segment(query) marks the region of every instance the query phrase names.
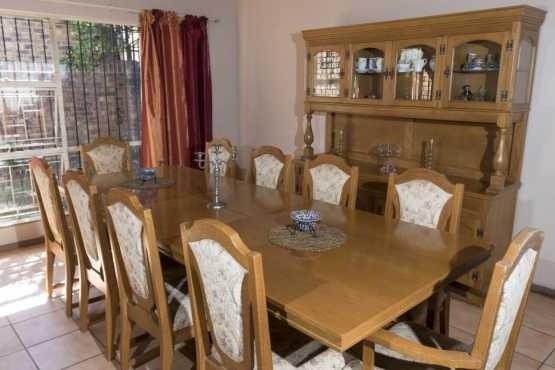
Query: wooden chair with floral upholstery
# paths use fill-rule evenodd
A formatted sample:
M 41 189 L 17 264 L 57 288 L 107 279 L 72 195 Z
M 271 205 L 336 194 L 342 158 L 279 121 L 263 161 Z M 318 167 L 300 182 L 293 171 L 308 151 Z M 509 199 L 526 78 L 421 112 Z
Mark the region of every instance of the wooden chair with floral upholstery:
M 445 231 L 455 235 L 459 230 L 464 190 L 464 184 L 452 184 L 444 175 L 432 170 L 423 168 L 414 168 L 407 170 L 400 174 L 391 174 L 389 178 L 385 210 L 385 218 L 395 220 L 399 220 Z M 427 303 L 422 306 L 420 310 L 415 310 L 411 313 L 416 316 L 420 316 L 426 311 L 424 306 L 430 305 L 429 318 L 421 318 L 420 321 L 427 320 L 429 325 L 443 334 L 448 334 L 450 307 L 450 299 L 446 291 L 440 291 Z
M 292 156 L 284 154 L 279 148 L 271 146 L 261 146 L 254 149 L 251 154 L 251 169 L 249 179 L 250 182 L 257 185 L 273 189 L 278 189 L 287 192 L 291 192 L 292 166 Z
M 95 186 L 91 185 L 87 176 L 75 171 L 67 171 L 63 177 L 64 187 L 72 221 L 75 244 L 79 265 L 80 279 L 80 298 L 79 302 L 80 314 L 80 329 L 83 331 L 87 330 L 92 320 L 89 316 L 88 308 L 89 300 L 89 290 L 90 284 L 104 294 L 105 302 L 106 336 L 107 334 L 106 344 L 107 348 L 106 357 L 111 361 L 114 356 L 115 323 L 118 307 L 118 294 L 112 254 L 104 221 L 102 220 L 100 199 Z
M 265 288 L 263 273 L 262 257 L 257 251 L 252 253 L 233 229 L 217 220 L 211 219 L 202 219 L 194 222 L 190 228 L 185 224 L 180 225 L 191 298 L 195 336 L 197 369 L 214 370 L 251 370 L 255 368 L 267 370 L 291 370 L 295 369 L 316 370 L 349 369 L 356 365 L 360 362 L 349 355 L 326 349 L 312 341 L 294 352 L 293 356 L 283 357 L 273 352 L 271 347 Z
M 116 188 L 106 193 L 103 197 L 120 298 L 121 332 L 120 355 L 121 368 L 125 370 L 129 369 L 132 328 L 137 325 L 151 336 L 160 340 L 161 370 L 171 370 L 175 345 L 190 340 L 193 336 L 190 299 L 187 293 L 187 282 L 185 278 L 175 282 L 165 281 L 161 266 L 159 251 L 151 211 L 143 208 L 138 199 L 132 192 Z M 140 359 L 135 358 L 134 368 Z
M 91 144 L 85 144 L 80 146 L 80 152 L 83 171 L 87 176 L 124 172 L 131 172 L 132 168 L 132 164 L 131 153 L 129 143 L 112 138 L 108 136 L 99 136 Z
M 318 200 L 354 209 L 356 206 L 359 172 L 358 167 L 348 165 L 343 158 L 334 155 L 326 154 L 317 156 L 314 160 L 305 160 L 303 179 L 303 196 L 307 199 L 311 199 Z
M 48 297 L 51 298 L 53 293 L 53 289 L 63 284 L 65 285 L 65 311 L 67 316 L 71 317 L 72 313 L 73 301 L 72 293 L 75 280 L 75 273 L 77 262 L 72 234 L 69 229 L 59 191 L 57 180 L 53 171 L 45 160 L 33 157 L 30 162 L 30 169 L 33 185 L 39 206 L 43 228 L 45 249 L 46 253 L 46 281 Z M 56 257 L 64 262 L 64 269 L 65 277 L 63 283 L 54 284 L 53 279 L 54 265 Z
M 528 296 L 544 235 L 541 230 L 523 229 L 511 242 L 503 259 L 497 262 L 495 266 L 473 346 L 471 348 L 455 340 L 414 324 L 398 323 L 388 330 L 381 330 L 370 336 L 365 344 L 364 352 L 365 370 L 375 369 L 401 369 L 405 370 L 431 368 L 427 365 L 441 366 L 446 368 L 492 370 L 497 369 L 510 369 L 513 355 L 523 318 Z
M 220 167 L 220 172 L 221 176 L 226 176 L 236 178 L 237 174 L 237 167 L 236 162 L 233 157 L 235 149 L 229 139 L 221 138 L 223 139 L 215 139 L 212 141 L 206 143 L 206 148 L 205 157 L 207 161 L 205 168 L 205 171 L 209 173 L 213 173 L 214 169 L 211 163 L 215 158 L 222 160 L 224 163 Z M 221 145 L 222 150 L 220 154 L 216 154 L 214 146 L 216 145 Z

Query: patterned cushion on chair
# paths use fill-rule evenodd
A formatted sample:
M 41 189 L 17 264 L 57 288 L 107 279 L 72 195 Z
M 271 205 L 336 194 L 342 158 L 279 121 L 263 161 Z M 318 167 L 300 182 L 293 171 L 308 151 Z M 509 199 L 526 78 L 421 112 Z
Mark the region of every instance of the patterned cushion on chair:
M 125 149 L 119 146 L 108 144 L 103 144 L 87 152 L 93 163 L 97 175 L 98 174 L 104 174 L 115 173 L 124 171 L 123 165 L 123 161 L 125 153 Z
M 279 177 L 284 166 L 285 165 L 274 156 L 270 154 L 262 154 L 254 159 L 256 185 L 274 189 L 277 189 Z
M 434 332 L 426 328 L 413 323 L 403 322 L 399 322 L 389 329 L 392 333 L 409 340 L 426 346 L 439 349 L 466 352 L 470 352 L 470 347 L 456 340 Z M 401 365 L 405 362 L 411 363 L 416 361 L 409 357 L 379 345 L 375 345 L 375 352 L 383 356 L 376 356 L 376 364 L 385 369 L 395 368 L 415 368 L 409 364 Z
M 221 176 L 225 176 L 227 171 L 227 164 L 231 157 L 231 153 L 223 146 L 221 146 L 221 152 L 217 155 L 215 145 L 209 147 L 208 152 L 208 160 L 209 172 L 213 174 L 215 169 L 212 166 L 212 161 L 215 161 L 217 159 L 222 161 L 219 166 Z
M 338 205 L 340 203 L 343 187 L 350 177 L 349 175 L 335 165 L 329 164 L 321 164 L 321 165 L 311 168 L 310 173 L 312 177 L 312 182 L 313 186 L 312 193 L 313 200 L 318 200 Z
M 215 340 L 221 350 L 230 358 L 236 362 L 241 362 L 243 358 L 244 345 L 243 340 L 242 295 L 243 283 L 247 272 L 217 241 L 205 239 L 190 244 L 194 257 L 197 262 L 208 307 L 208 313 L 212 322 Z
M 404 183 L 395 185 L 396 190 L 399 198 L 400 208 L 400 219 L 403 221 L 433 228 L 436 228 L 442 211 L 446 203 L 453 195 L 446 192 L 441 188 L 428 180 L 413 180 Z
M 46 217 L 47 221 L 52 233 L 55 240 L 60 243 L 62 242 L 61 237 L 61 232 L 58 227 L 56 220 L 55 209 L 55 201 L 51 195 L 50 186 L 50 180 L 47 174 L 39 168 L 34 173 L 35 178 L 42 201 L 43 207 L 46 214 L 41 217 Z
M 190 296 L 186 294 L 187 288 L 187 280 L 183 279 L 175 286 L 165 281 L 165 287 L 167 296 L 167 300 L 171 316 L 173 319 L 173 330 L 178 331 L 187 327 L 192 326 L 193 322 L 192 318 L 191 303 Z
M 83 242 L 85 251 L 89 259 L 94 261 L 98 261 L 98 254 L 96 240 L 90 208 L 90 199 L 88 195 L 77 181 L 71 180 L 67 185 L 69 196 L 73 205 L 76 218 Z
M 143 298 L 148 298 L 150 293 L 147 281 L 146 263 L 143 252 L 143 222 L 138 218 L 123 203 L 119 202 L 109 206 L 108 209 L 112 218 L 116 236 L 119 244 L 120 251 L 126 271 L 131 289 L 134 293 Z

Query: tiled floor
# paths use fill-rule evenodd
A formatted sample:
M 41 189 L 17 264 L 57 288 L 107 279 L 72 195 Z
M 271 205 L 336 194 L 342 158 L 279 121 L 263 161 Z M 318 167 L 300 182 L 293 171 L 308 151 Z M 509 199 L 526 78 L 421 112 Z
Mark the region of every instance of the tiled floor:
M 41 245 L 17 250 L 0 252 L 0 370 L 25 370 L 30 369 L 53 370 L 61 369 L 84 370 L 98 370 L 119 369 L 117 362 L 109 363 L 104 356 L 105 330 L 103 322 L 94 325 L 88 333 L 80 332 L 76 323 L 65 316 L 63 303 L 58 295 L 54 300 L 47 300 L 45 289 L 44 254 Z M 555 370 L 555 301 L 540 295 L 531 294 L 512 367 L 513 370 Z M 470 344 L 478 324 L 480 309 L 458 301 L 452 301 L 451 336 Z M 173 368 L 185 370 L 193 368 L 191 361 L 179 351 Z M 155 360 L 140 367 L 141 370 L 152 370 L 159 369 L 159 361 Z M 61 266 L 56 266 L 57 277 L 63 276 Z M 102 302 L 94 305 L 102 307 Z

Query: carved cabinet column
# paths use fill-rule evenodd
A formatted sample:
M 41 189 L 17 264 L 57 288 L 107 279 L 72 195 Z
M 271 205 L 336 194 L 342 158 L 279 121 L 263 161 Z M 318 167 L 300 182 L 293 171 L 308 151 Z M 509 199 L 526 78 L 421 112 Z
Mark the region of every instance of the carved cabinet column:
M 312 146 L 313 140 L 314 142 L 314 137 L 312 128 L 311 124 L 312 116 L 312 112 L 309 111 L 307 114 L 307 123 L 304 136 L 304 140 L 305 146 L 304 150 L 303 159 L 310 159 L 314 158 L 314 150 Z
M 497 128 L 496 137 L 497 145 L 492 164 L 494 171 L 490 178 L 490 184 L 487 191 L 495 193 L 504 189 L 507 176 L 507 170 L 509 166 L 509 135 L 511 134 L 512 120 L 511 114 L 501 114 L 497 122 Z

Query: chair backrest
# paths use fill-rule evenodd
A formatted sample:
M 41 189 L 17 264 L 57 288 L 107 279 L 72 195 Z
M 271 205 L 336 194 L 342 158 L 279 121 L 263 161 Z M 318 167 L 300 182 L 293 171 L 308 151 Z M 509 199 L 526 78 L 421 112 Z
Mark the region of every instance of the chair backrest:
M 228 176 L 234 178 L 236 177 L 236 162 L 232 158 L 234 150 L 232 143 L 229 139 L 222 138 L 220 139 L 215 139 L 212 141 L 206 143 L 206 148 L 205 157 L 207 161 L 205 169 L 208 173 L 212 173 L 215 171 L 210 162 L 215 159 L 219 159 L 224 161 L 224 163 L 220 165 L 220 172 L 222 176 Z M 221 145 L 222 149 L 220 154 L 216 154 L 214 146 L 216 145 Z
M 133 306 L 132 310 L 127 311 L 131 318 L 145 329 L 153 328 L 152 327 L 155 312 L 158 316 L 155 324 L 171 332 L 172 326 L 169 315 L 160 259 L 151 211 L 143 208 L 137 197 L 132 193 L 123 189 L 115 188 L 103 195 L 103 199 L 108 227 L 109 235 L 116 273 L 116 277 L 121 303 Z
M 355 166 L 351 167 L 340 157 L 328 154 L 318 155 L 314 160 L 306 160 L 304 169 L 303 182 L 303 196 L 307 199 L 311 199 L 323 201 L 329 203 L 340 205 L 354 209 L 356 205 L 358 186 L 359 169 Z
M 279 189 L 287 192 L 291 192 L 292 164 L 292 156 L 284 154 L 279 148 L 272 146 L 261 146 L 254 149 L 251 154 L 251 162 L 250 181 L 256 185 L 274 189 Z
M 528 228 L 521 231 L 511 242 L 503 259 L 496 263 L 490 284 L 472 352 L 473 356 L 483 359 L 483 369 L 490 370 L 498 368 L 509 368 L 521 325 L 526 304 L 544 235 L 542 231 Z
M 407 169 L 401 174 L 391 174 L 389 178 L 385 210 L 385 218 L 399 220 L 429 227 L 436 228 L 456 234 L 459 228 L 464 190 L 464 184 L 452 184 L 444 175 L 432 170 L 421 168 Z
M 63 181 L 67 200 L 73 226 L 74 237 L 79 265 L 88 269 L 93 269 L 103 281 L 107 278 L 115 284 L 115 273 L 113 269 L 113 261 L 109 243 L 107 231 L 104 222 L 101 217 L 101 210 L 100 197 L 95 186 L 90 184 L 89 177 L 75 171 L 67 171 L 63 177 Z
M 262 258 L 259 253 L 250 251 L 233 229 L 217 220 L 205 219 L 195 221 L 190 228 L 182 223 L 181 230 L 190 294 L 192 303 L 193 325 L 195 331 L 196 355 L 202 368 L 246 369 L 253 370 L 254 350 L 256 350 L 257 368 L 272 370 L 272 365 L 266 304 L 265 288 L 263 279 Z M 209 332 L 213 340 L 213 346 L 210 348 Z
M 30 162 L 30 169 L 33 181 L 33 184 L 39 205 L 45 236 L 49 241 L 56 242 L 63 248 L 71 244 L 69 241 L 70 235 L 56 178 L 54 172 L 45 160 L 33 156 Z
M 115 139 L 111 137 L 102 136 L 96 138 L 91 144 L 85 144 L 80 146 L 80 151 L 83 170 L 86 175 L 91 176 L 99 174 L 107 174 L 121 172 L 130 172 L 132 167 L 131 153 L 129 143 Z

